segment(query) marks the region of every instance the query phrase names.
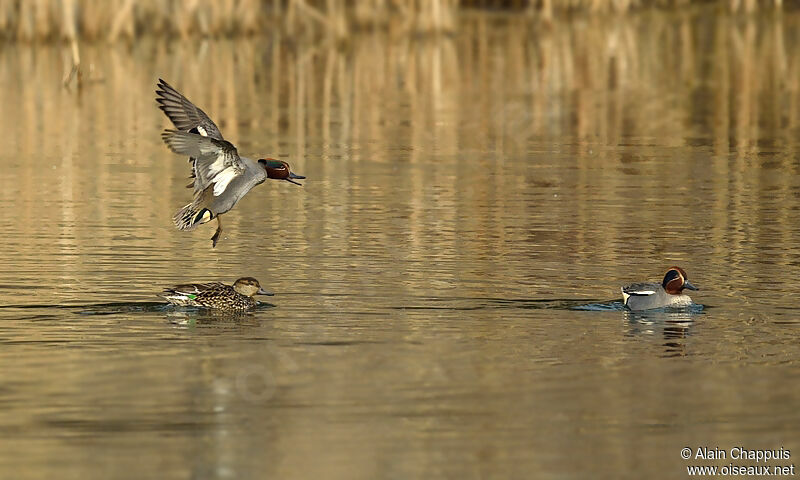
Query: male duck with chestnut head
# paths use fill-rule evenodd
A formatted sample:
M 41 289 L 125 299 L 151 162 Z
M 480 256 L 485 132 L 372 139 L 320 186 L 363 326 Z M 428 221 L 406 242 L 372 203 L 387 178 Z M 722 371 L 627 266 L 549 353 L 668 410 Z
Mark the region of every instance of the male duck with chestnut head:
M 691 298 L 683 293 L 684 289 L 699 290 L 688 281 L 687 273 L 681 267 L 673 266 L 666 273 L 661 283 L 636 283 L 621 287 L 624 305 L 631 310 L 637 311 L 668 307 L 686 307 L 693 304 Z
M 254 187 L 269 179 L 283 180 L 299 185 L 295 180 L 306 178 L 292 172 L 287 162 L 268 158 L 255 161 L 245 157 L 240 157 L 234 145 L 224 139 L 216 124 L 201 110 L 161 78 L 156 93 L 159 107 L 174 124 L 176 130 L 165 130 L 162 134 L 162 139 L 173 152 L 191 157 L 193 182 L 186 187 L 195 188 L 193 201 L 177 211 L 172 220 L 180 230 L 192 230 L 199 225 L 217 219 L 217 229 L 212 238 L 212 247 L 216 246 L 222 231 L 220 216 L 233 208 L 240 199 Z

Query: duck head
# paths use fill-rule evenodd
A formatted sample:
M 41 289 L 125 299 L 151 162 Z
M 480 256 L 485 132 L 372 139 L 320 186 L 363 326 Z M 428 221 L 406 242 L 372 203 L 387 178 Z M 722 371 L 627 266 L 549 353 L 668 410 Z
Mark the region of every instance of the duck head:
M 666 273 L 662 282 L 662 286 L 667 293 L 675 295 L 681 294 L 683 289 L 687 288 L 691 290 L 698 290 L 698 288 L 693 285 L 688 281 L 686 273 L 682 268 L 673 265 Z
M 262 289 L 258 281 L 252 277 L 245 277 L 237 279 L 232 286 L 236 292 L 246 296 L 251 297 L 257 294 L 270 296 L 275 295 Z
M 265 170 L 268 178 L 272 179 L 285 180 L 297 185 L 303 185 L 293 180 L 298 179 L 305 179 L 306 177 L 291 172 L 289 164 L 286 162 L 269 158 L 265 159 L 259 159 L 258 162 Z

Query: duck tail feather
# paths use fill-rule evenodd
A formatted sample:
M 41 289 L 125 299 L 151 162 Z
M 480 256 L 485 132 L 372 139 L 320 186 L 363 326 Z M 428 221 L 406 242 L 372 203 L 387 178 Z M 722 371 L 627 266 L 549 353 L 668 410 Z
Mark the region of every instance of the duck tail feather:
M 176 211 L 173 217 L 173 222 L 178 229 L 188 231 L 195 229 L 198 225 L 209 222 L 216 216 L 208 209 L 197 202 L 193 202 Z

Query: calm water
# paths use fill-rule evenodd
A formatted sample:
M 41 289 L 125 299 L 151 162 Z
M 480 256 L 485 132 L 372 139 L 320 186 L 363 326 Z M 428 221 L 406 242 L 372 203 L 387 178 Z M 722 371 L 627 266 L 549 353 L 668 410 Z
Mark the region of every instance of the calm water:
M 344 45 L 274 36 L 238 42 L 141 42 L 129 47 L 86 46 L 82 52 L 88 80 L 80 91 L 60 88 L 67 52 L 58 47 L 0 46 L 1 163 L 0 214 L 0 478 L 687 478 L 681 447 L 787 448 L 800 456 L 798 273 L 800 105 L 799 17 L 718 19 L 705 15 L 639 15 L 612 25 L 580 19 L 545 29 L 529 19 L 470 18 L 453 37 L 428 39 L 365 33 Z M 213 224 L 187 234 L 171 227 L 171 213 L 190 199 L 187 162 L 166 150 L 158 135 L 168 124 L 153 100 L 156 79 L 162 76 L 208 112 L 243 155 L 283 157 L 308 178 L 303 188 L 276 181 L 259 186 L 225 217 L 225 233 L 216 250 L 210 247 Z M 183 281 L 231 281 L 248 274 L 276 293 L 269 305 L 241 318 L 165 309 L 156 295 L 164 286 Z M 672 264 L 682 265 L 701 290 L 691 295 L 705 307 L 700 312 L 633 314 L 618 309 L 619 284 L 660 278 Z

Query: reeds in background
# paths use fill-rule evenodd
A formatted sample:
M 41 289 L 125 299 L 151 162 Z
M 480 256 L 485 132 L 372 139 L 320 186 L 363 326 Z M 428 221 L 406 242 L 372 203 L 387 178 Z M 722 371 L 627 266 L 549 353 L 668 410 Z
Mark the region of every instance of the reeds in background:
M 0 36 L 6 40 L 35 41 L 82 39 L 87 41 L 133 39 L 142 35 L 191 36 L 245 36 L 265 33 L 279 29 L 291 34 L 323 35 L 341 40 L 362 29 L 389 28 L 394 31 L 414 33 L 452 32 L 458 27 L 457 16 L 466 10 L 509 11 L 550 20 L 557 15 L 583 13 L 604 13 L 619 14 L 648 7 L 684 9 L 696 4 L 717 3 L 722 9 L 752 11 L 757 9 L 782 8 L 782 0 L 718 0 L 714 1 L 684 0 L 361 0 L 356 2 L 344 0 L 26 0 L 0 0 Z M 609 17 L 604 20 L 612 23 L 615 18 Z

